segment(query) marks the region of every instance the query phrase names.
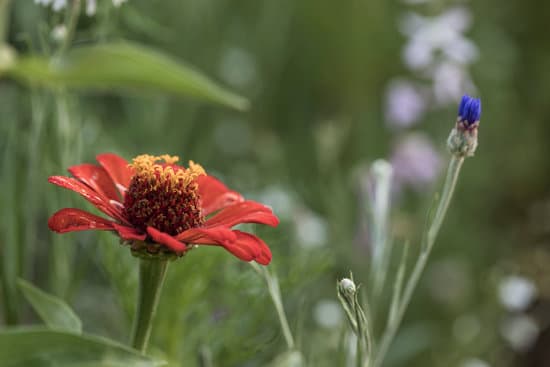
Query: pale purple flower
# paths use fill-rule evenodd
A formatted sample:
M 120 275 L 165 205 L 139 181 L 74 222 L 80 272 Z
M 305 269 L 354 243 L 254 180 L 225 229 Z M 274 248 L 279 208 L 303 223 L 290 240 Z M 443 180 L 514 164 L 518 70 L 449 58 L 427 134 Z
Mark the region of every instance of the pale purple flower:
M 390 83 L 387 89 L 385 103 L 385 114 L 388 125 L 395 128 L 405 128 L 414 125 L 420 118 L 426 108 L 426 101 L 421 91 L 413 84 L 409 82 L 401 80 L 395 80 Z
M 51 6 L 51 9 L 56 12 L 59 12 L 66 8 L 68 3 L 67 0 L 34 0 L 35 3 L 46 7 Z M 92 16 L 96 14 L 97 6 L 97 0 L 86 0 L 85 8 L 85 12 L 87 16 Z M 115 7 L 119 7 L 128 0 L 112 0 L 112 2 Z
M 423 191 L 439 176 L 442 164 L 440 156 L 426 136 L 418 133 L 412 133 L 401 139 L 396 145 L 391 158 L 391 163 L 394 169 L 394 185 L 399 189 L 408 186 L 418 191 Z
M 475 60 L 478 55 L 477 48 L 471 41 L 464 37 L 463 32 L 467 30 L 471 23 L 471 19 L 470 14 L 466 8 L 460 7 L 456 7 L 450 9 L 438 16 L 432 17 L 424 17 L 412 12 L 406 15 L 401 22 L 400 29 L 409 39 L 403 53 L 403 58 L 406 65 L 413 70 L 419 70 L 426 69 L 434 63 L 439 52 L 452 61 L 468 64 Z
M 35 3 L 39 5 L 46 6 L 51 6 L 54 11 L 59 11 L 66 7 L 67 3 L 67 0 L 34 0 Z
M 457 64 L 450 63 L 442 63 L 434 67 L 432 76 L 433 80 L 433 92 L 436 103 L 440 105 L 446 105 L 450 103 L 453 103 L 461 98 L 465 90 L 475 90 L 475 88 L 469 74 L 465 68 Z

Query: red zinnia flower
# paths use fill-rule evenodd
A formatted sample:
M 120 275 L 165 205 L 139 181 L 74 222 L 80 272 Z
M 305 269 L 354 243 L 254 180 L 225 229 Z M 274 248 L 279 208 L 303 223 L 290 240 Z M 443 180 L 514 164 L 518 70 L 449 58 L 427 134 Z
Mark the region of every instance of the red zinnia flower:
M 244 199 L 239 193 L 230 190 L 222 183 L 206 173 L 201 166 L 190 161 L 188 168 L 177 165 L 178 157 L 141 155 L 136 157 L 130 165 L 118 155 L 106 153 L 95 157 L 100 165 L 86 164 L 72 166 L 67 170 L 75 177 L 52 176 L 47 180 L 54 184 L 77 192 L 111 219 L 106 219 L 76 208 L 64 208 L 55 213 L 48 221 L 49 229 L 59 233 L 86 230 L 107 230 L 116 232 L 123 241 L 131 243 L 133 252 L 154 255 L 182 255 L 194 245 L 214 245 L 221 246 L 243 261 L 255 261 L 264 265 L 269 264 L 272 256 L 270 250 L 263 240 L 252 234 L 230 228 L 241 223 L 257 223 L 277 226 L 279 221 L 269 208 L 257 202 Z

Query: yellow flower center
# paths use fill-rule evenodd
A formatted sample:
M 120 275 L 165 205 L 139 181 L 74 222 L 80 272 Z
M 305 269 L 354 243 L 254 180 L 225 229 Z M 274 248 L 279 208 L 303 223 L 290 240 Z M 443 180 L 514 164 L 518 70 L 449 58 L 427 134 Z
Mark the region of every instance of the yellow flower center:
M 143 231 L 149 226 L 171 235 L 175 235 L 188 229 L 201 226 L 204 222 L 204 217 L 201 212 L 200 200 L 196 178 L 202 175 L 206 174 L 203 168 L 199 165 L 189 160 L 189 168 L 182 167 L 175 164 L 180 159 L 176 156 L 163 155 L 159 156 L 141 155 L 133 159 L 130 166 L 134 169 L 135 173 L 130 182 L 124 201 L 124 214 L 131 224 Z

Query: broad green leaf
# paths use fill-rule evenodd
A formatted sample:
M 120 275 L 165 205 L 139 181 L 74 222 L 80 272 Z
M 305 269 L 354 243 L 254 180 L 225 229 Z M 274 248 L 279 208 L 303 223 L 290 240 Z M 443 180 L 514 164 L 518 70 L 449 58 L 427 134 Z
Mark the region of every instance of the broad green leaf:
M 15 77 L 25 82 L 53 87 L 71 87 L 85 89 L 109 89 L 155 91 L 161 91 L 184 96 L 190 96 L 242 110 L 248 109 L 249 104 L 247 100 L 225 89 L 197 70 L 164 54 L 147 47 L 127 42 L 120 42 L 78 47 L 69 51 L 62 57 L 54 58 L 50 60 L 39 57 L 22 57 L 7 72 Z
M 49 328 L 59 330 L 64 330 L 69 332 L 78 333 L 82 333 L 82 324 L 80 320 L 70 307 L 62 300 L 41 290 L 30 283 L 22 279 L 18 279 L 18 284 L 20 289 L 33 308 Z
M 46 366 L 65 367 L 125 367 L 129 366 L 136 367 L 151 367 L 165 364 L 142 355 L 137 351 L 105 338 L 85 334 L 81 335 L 60 331 L 54 331 L 42 328 L 18 328 L 0 332 L 0 367 L 42 367 Z

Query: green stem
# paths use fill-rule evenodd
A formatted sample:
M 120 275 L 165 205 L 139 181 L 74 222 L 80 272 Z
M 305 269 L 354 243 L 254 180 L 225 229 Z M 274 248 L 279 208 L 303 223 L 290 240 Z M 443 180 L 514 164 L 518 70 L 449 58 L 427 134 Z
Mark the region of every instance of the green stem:
M 253 268 L 260 274 L 263 276 L 267 284 L 269 293 L 275 307 L 286 343 L 289 350 L 294 349 L 294 341 L 286 316 L 282 302 L 282 298 L 278 281 L 276 277 L 271 275 L 265 267 L 261 267 L 255 263 L 250 263 Z
M 65 22 L 66 29 L 67 31 L 66 35 L 57 52 L 58 55 L 62 55 L 69 47 L 74 37 L 74 35 L 80 14 L 81 10 L 81 0 L 73 0 L 71 8 L 68 10 Z
M 21 261 L 18 244 L 19 242 L 18 234 L 19 224 L 17 218 L 17 200 L 16 196 L 17 188 L 17 182 L 14 174 L 7 174 L 2 176 L 1 182 L 3 191 L 6 195 L 6 199 L 1 209 L 4 218 L 0 224 L 0 229 L 4 235 L 4 241 L 0 248 L 1 280 L 2 288 L 4 320 L 6 325 L 16 325 L 19 320 L 19 297 L 16 282 L 21 273 L 20 265 Z M 3 164 L 3 169 L 7 172 L 14 172 L 16 168 L 16 152 L 19 138 L 18 133 L 17 124 L 12 124 L 8 131 L 5 150 L 2 152 Z
M 363 337 L 361 333 L 356 334 L 356 367 L 361 367 L 363 366 L 364 354 L 363 343 L 362 341 Z
M 0 0 L 0 44 L 6 42 L 7 35 L 9 24 L 9 13 L 11 0 Z
M 156 312 L 161 291 L 164 281 L 168 264 L 168 260 L 156 259 L 140 259 L 139 278 L 138 302 L 134 322 L 131 345 L 145 355 L 152 327 L 152 322 Z
M 420 255 L 407 282 L 405 290 L 396 314 L 387 327 L 383 334 L 381 343 L 375 358 L 374 367 L 377 367 L 381 365 L 390 346 L 394 339 L 419 280 L 424 270 L 450 203 L 464 158 L 453 155 L 449 164 L 448 170 L 441 197 L 436 212 L 428 230 L 427 235 L 422 244 Z

